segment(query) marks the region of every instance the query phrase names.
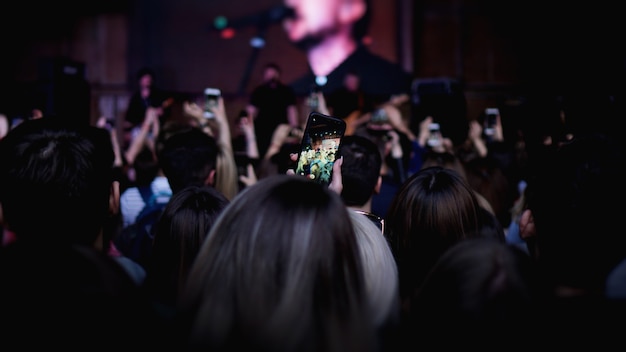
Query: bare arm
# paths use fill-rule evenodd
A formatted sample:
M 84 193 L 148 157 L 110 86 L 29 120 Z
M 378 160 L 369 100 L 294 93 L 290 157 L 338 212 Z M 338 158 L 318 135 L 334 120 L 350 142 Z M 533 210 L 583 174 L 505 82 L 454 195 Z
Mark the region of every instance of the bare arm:
M 139 132 L 132 140 L 130 145 L 124 153 L 124 157 L 129 165 L 133 165 L 135 159 L 139 153 L 147 143 L 152 149 L 153 145 L 153 141 L 148 137 L 151 131 L 153 135 L 152 138 L 156 138 L 159 131 L 159 127 L 158 110 L 151 108 L 147 108 L 145 118 L 139 130 Z
M 468 133 L 468 137 L 472 144 L 474 148 L 480 157 L 487 157 L 488 150 L 485 141 L 481 138 L 482 132 L 482 127 L 478 121 L 472 120 L 470 123 L 470 127 Z
M 244 135 L 246 142 L 246 154 L 248 158 L 253 159 L 258 159 L 259 155 L 258 146 L 256 140 L 256 136 L 254 127 L 254 123 L 247 117 L 242 117 L 239 122 L 239 126 Z
M 296 105 L 291 105 L 287 107 L 287 114 L 288 122 L 290 126 L 295 128 L 300 126 L 300 122 L 298 116 L 298 111 Z
M 388 117 L 390 123 L 394 128 L 394 129 L 403 134 L 407 136 L 411 141 L 416 140 L 416 137 L 404 121 L 401 113 L 399 109 L 392 105 L 386 105 L 384 108 Z
M 268 160 L 274 155 L 278 153 L 283 145 L 290 137 L 290 134 L 294 133 L 291 138 L 295 138 L 298 142 L 302 136 L 302 130 L 298 127 L 299 128 L 294 128 L 287 124 L 281 124 L 276 127 L 273 133 L 270 145 L 266 153 L 263 157 Z

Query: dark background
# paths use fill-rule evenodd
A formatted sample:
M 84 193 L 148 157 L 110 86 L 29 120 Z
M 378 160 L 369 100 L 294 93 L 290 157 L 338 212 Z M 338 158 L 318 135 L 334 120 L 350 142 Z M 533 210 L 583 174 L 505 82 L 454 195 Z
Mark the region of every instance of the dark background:
M 278 0 L 178 0 L 118 0 L 89 2 L 25 0 L 5 5 L 0 23 L 0 111 L 17 116 L 36 104 L 64 106 L 74 102 L 93 119 L 102 114 L 119 115 L 125 108 L 125 100 L 135 83 L 134 74 L 140 67 L 149 66 L 157 70 L 157 85 L 180 94 L 198 94 L 207 86 L 220 87 L 236 112 L 244 102 L 240 87 L 247 91 L 260 80 L 260 68 L 264 62 L 274 61 L 282 65 L 284 80 L 289 81 L 306 70 L 306 62 L 302 53 L 289 44 L 279 25 L 271 25 L 265 34 L 266 45 L 255 54 L 248 41 L 259 32 L 254 26 L 243 28 L 230 40 L 221 39 L 219 32 L 211 29 L 212 20 L 218 15 L 239 18 L 265 10 L 282 2 Z M 558 100 L 565 96 L 576 96 L 588 101 L 618 99 L 623 95 L 626 63 L 622 42 L 625 32 L 623 16 L 617 2 L 599 1 L 452 1 L 372 0 L 374 18 L 371 28 L 372 50 L 402 65 L 418 79 L 458 83 L 468 101 L 467 118 L 475 118 L 487 106 L 513 104 L 521 99 L 537 96 L 547 100 Z M 63 72 L 67 65 L 77 69 L 72 73 Z

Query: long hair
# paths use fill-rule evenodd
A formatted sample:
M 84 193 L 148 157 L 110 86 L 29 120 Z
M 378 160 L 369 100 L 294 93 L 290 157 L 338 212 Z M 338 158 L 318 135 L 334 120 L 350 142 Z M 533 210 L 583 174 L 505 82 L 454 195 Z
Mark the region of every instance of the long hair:
M 404 298 L 413 286 L 419 284 L 429 269 L 444 251 L 461 239 L 480 236 L 480 219 L 481 215 L 478 201 L 473 191 L 462 176 L 454 170 L 438 166 L 423 168 L 408 178 L 398 191 L 390 206 L 387 216 L 389 238 L 399 267 L 401 294 Z
M 155 225 L 156 230 L 152 250 L 151 260 L 148 272 L 147 283 L 155 298 L 165 303 L 174 305 L 179 293 L 183 288 L 193 263 L 209 231 L 219 215 L 229 202 L 221 193 L 211 186 L 188 186 L 172 196 L 165 207 L 158 221 Z
M 246 350 L 261 351 L 358 351 L 371 349 L 373 332 L 367 304 L 359 251 L 349 215 L 339 196 L 328 189 L 307 179 L 291 175 L 274 175 L 263 179 L 239 193 L 226 208 L 209 234 L 192 268 L 180 305 L 183 334 L 188 334 L 187 345 L 191 350 L 210 349 L 216 351 Z

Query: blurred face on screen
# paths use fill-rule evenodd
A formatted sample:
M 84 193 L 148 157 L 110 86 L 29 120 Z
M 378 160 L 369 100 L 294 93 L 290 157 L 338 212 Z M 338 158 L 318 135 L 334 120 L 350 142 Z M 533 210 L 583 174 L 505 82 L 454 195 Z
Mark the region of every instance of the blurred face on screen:
M 364 0 L 284 0 L 285 5 L 292 8 L 295 14 L 293 18 L 289 18 L 284 21 L 283 27 L 289 39 L 299 47 L 306 48 L 316 45 L 326 40 L 346 35 L 350 36 L 351 26 L 355 22 L 364 14 Z

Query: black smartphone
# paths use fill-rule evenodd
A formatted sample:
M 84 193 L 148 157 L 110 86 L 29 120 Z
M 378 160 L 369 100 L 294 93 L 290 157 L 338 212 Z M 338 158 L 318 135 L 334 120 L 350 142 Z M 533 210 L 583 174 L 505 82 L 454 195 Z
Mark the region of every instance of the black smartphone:
M 204 91 L 204 105 L 203 114 L 205 118 L 215 118 L 215 114 L 210 110 L 218 105 L 218 100 L 221 95 L 221 89 L 208 87 Z
M 302 138 L 296 166 L 296 174 L 303 176 L 323 185 L 328 186 L 332 180 L 332 171 L 334 163 L 340 156 L 340 145 L 346 129 L 346 124 L 344 120 L 336 117 L 322 114 L 318 112 L 311 112 L 308 117 L 307 122 Z

